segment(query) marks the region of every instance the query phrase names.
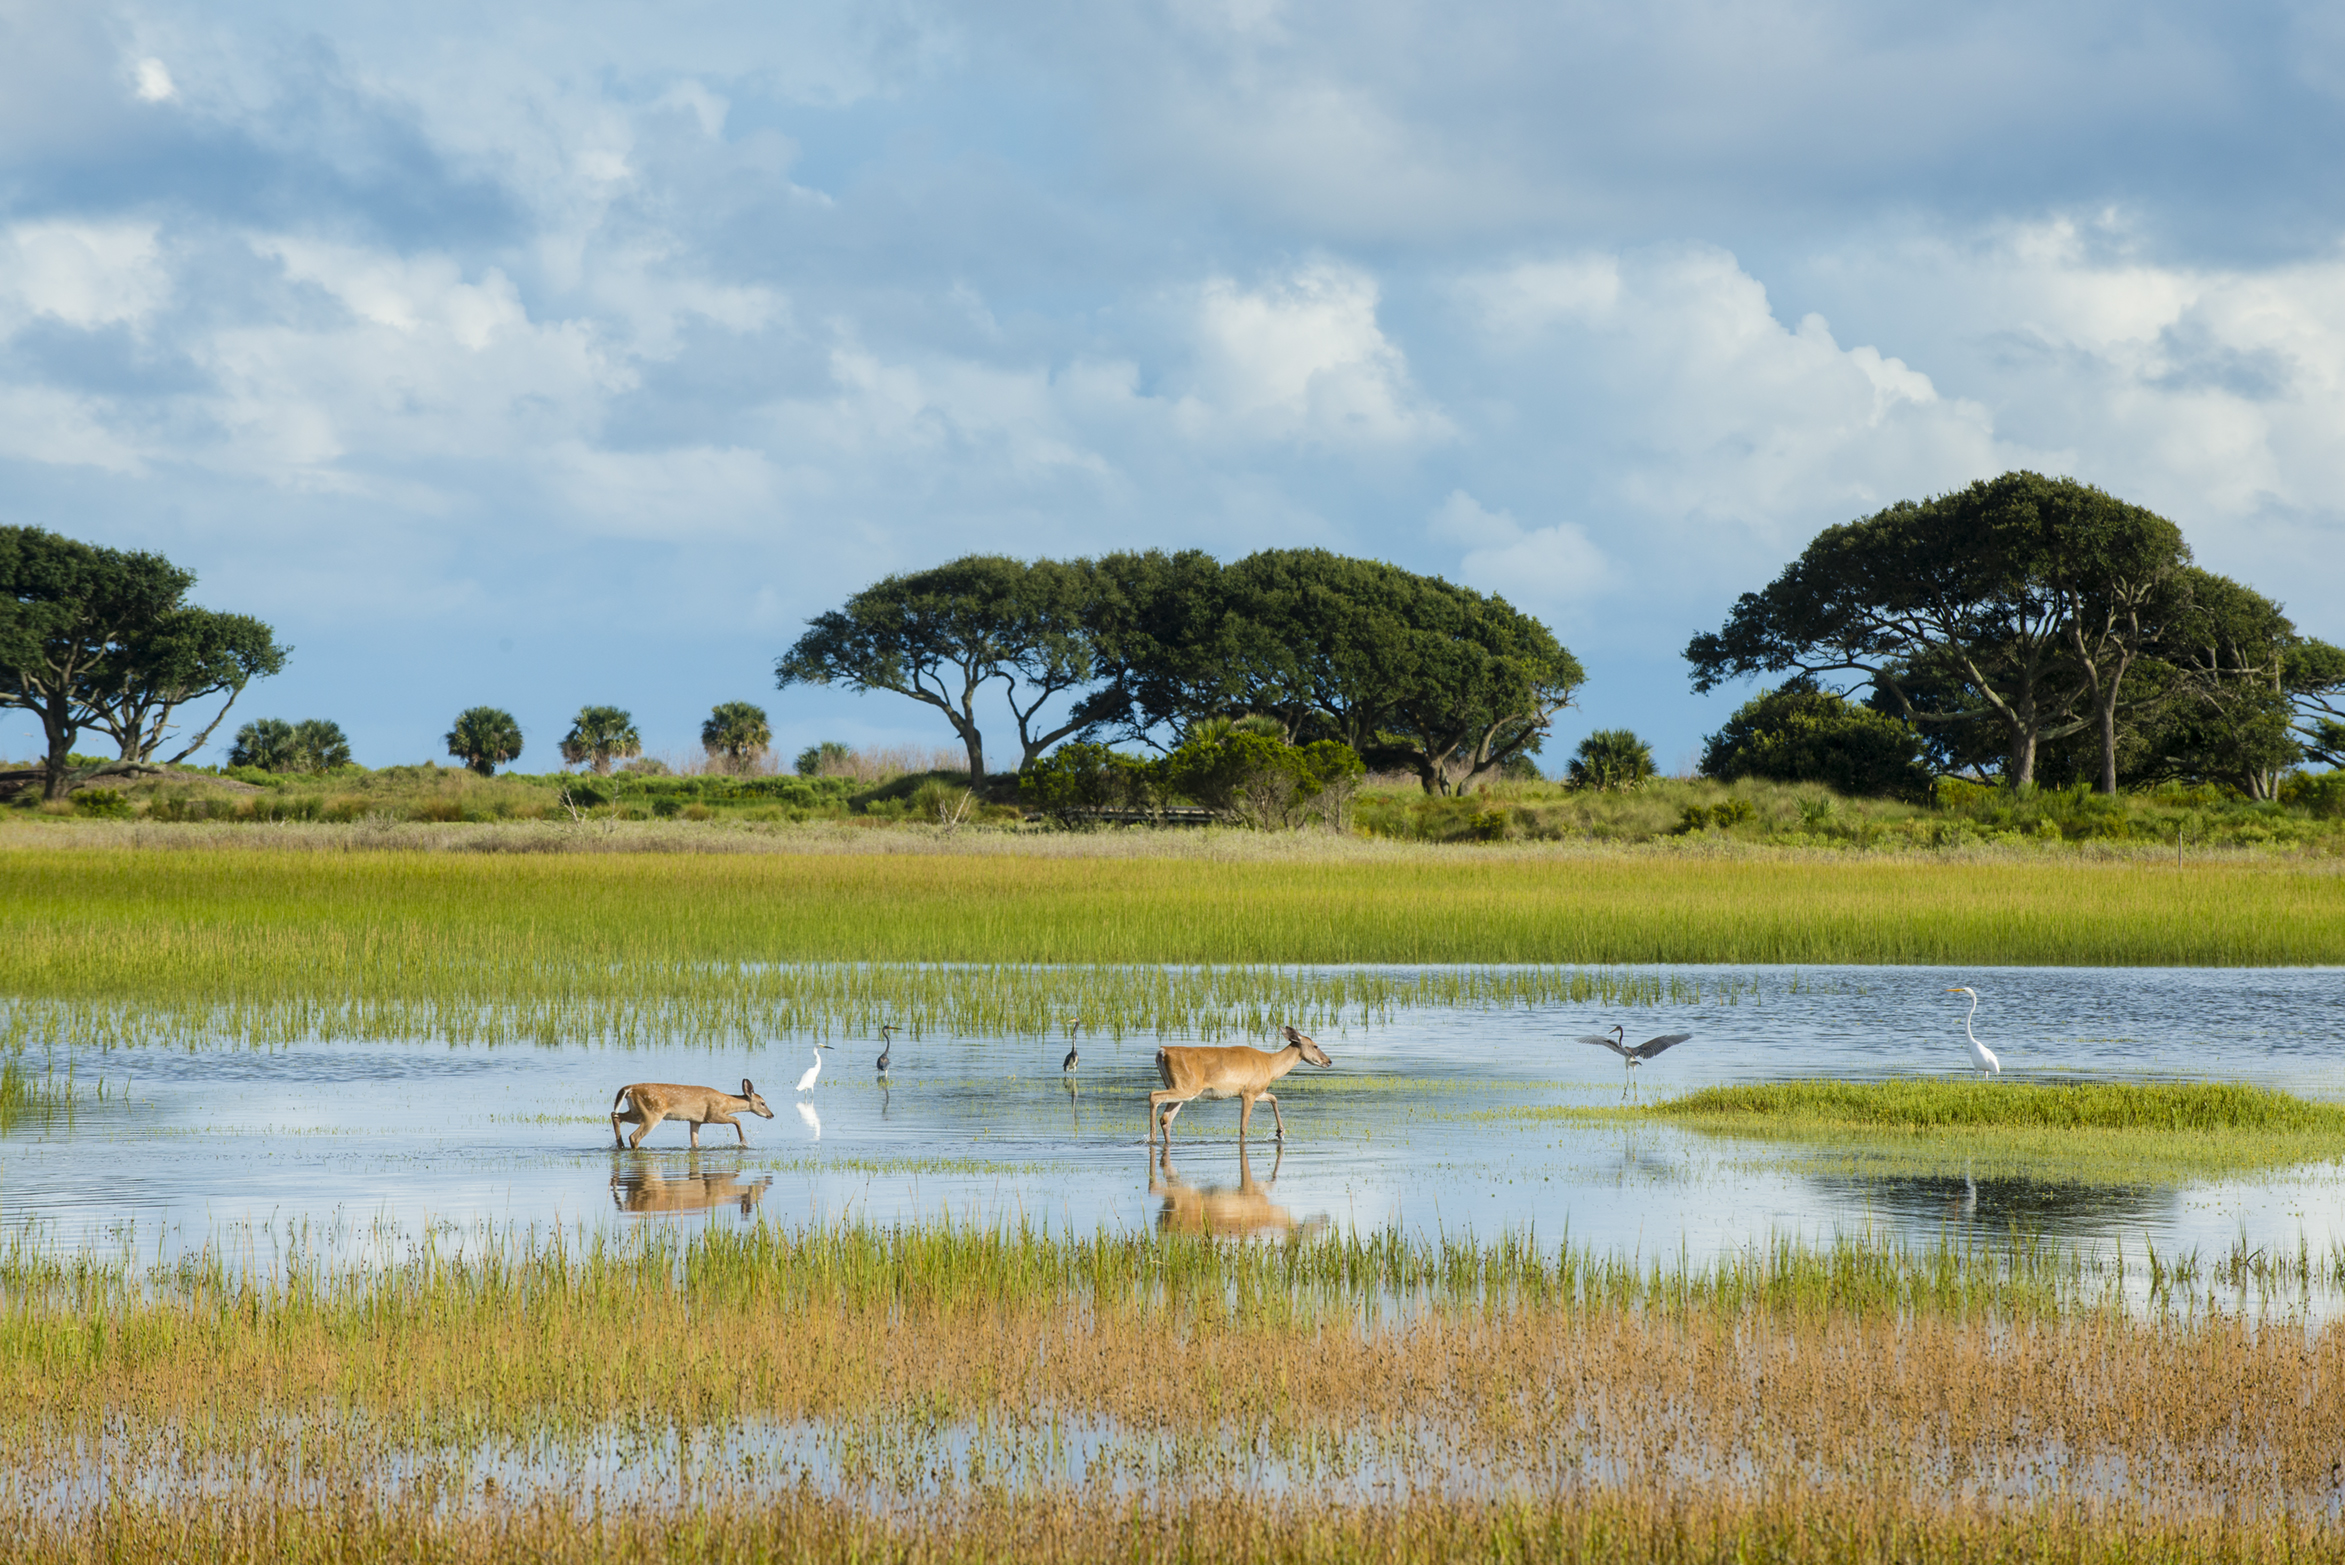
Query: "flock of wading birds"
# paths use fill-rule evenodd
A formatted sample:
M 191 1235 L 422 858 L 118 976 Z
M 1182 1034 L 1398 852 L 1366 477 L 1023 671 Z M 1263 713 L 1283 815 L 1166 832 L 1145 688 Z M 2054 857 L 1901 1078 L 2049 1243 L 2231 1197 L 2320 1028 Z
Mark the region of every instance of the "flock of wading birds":
M 1153 1147 L 1161 1131 L 1169 1147 L 1170 1127 L 1182 1107 L 1197 1098 L 1241 1100 L 1240 1145 L 1245 1145 L 1255 1104 L 1266 1101 L 1273 1109 L 1276 1139 L 1283 1144 L 1284 1126 L 1278 1098 L 1267 1089 L 1302 1062 L 1329 1068 L 1334 1061 L 1309 1037 L 1290 1025 L 1280 1028 L 1286 1047 L 1270 1052 L 1246 1046 L 1159 1048 L 1155 1063 L 1164 1087 L 1148 1094 L 1148 1142 Z M 731 1125 L 744 1147 L 747 1136 L 736 1115 L 745 1111 L 771 1120 L 775 1113 L 746 1077 L 737 1094 L 705 1086 L 639 1082 L 619 1088 L 609 1117 L 617 1146 L 638 1149 L 651 1130 L 666 1119 L 688 1123 L 691 1147 L 697 1151 L 699 1130 L 703 1124 Z M 1690 1032 L 1659 1035 L 1634 1046 L 1626 1045 L 1624 1028 L 1617 1024 L 1607 1033 L 1583 1035 L 1577 1041 L 1611 1050 L 1624 1060 L 1624 1096 L 1635 1067 L 1694 1036 Z M 1946 990 L 1972 997 L 1964 1025 L 1971 1061 L 1983 1075 L 1999 1075 L 2000 1060 L 1978 1040 L 1971 1024 L 1980 1003 L 1976 990 L 1962 986 Z M 796 1082 L 799 1095 L 812 1092 L 821 1074 L 822 1052 L 834 1046 L 817 1043 L 811 1067 Z M 882 1048 L 875 1067 L 884 1078 L 891 1064 L 893 1024 L 881 1026 Z M 1069 1047 L 1061 1069 L 1071 1076 L 1079 1064 L 1078 1048 Z M 622 1130 L 629 1124 L 637 1127 L 630 1138 Z

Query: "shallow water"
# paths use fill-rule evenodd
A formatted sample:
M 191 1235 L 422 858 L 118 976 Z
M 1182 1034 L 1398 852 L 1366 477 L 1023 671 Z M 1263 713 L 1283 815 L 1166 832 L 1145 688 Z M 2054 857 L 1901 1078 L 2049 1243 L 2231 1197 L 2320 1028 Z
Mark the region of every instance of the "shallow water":
M 55 1241 L 164 1254 L 240 1231 L 270 1245 L 296 1229 L 350 1253 L 486 1225 L 920 1218 L 1033 1221 L 1078 1232 L 1159 1224 L 1270 1235 L 1330 1225 L 1489 1235 L 1510 1227 L 1655 1258 L 1696 1257 L 1779 1235 L 2003 1236 L 2016 1228 L 2095 1248 L 2326 1250 L 2345 1241 L 2345 1170 L 2337 1162 L 2243 1178 L 2114 1188 L 1943 1171 L 1887 1175 L 1852 1162 L 1644 1125 L 1633 1129 L 1504 1116 L 1506 1110 L 1621 1101 L 1624 1073 L 1613 1055 L 1571 1041 L 1620 1020 L 1632 1039 L 1680 1030 L 1696 1036 L 1638 1072 L 1645 1095 L 1716 1083 L 1967 1071 L 1958 982 L 1981 988 L 1980 1031 L 2013 1079 L 2226 1079 L 2345 1100 L 2345 971 L 1703 967 L 1678 971 L 1738 1000 L 1620 1010 L 1405 1011 L 1385 1025 L 1320 1028 L 1333 1069 L 1302 1067 L 1279 1088 L 1290 1135 L 1280 1150 L 1265 1106 L 1241 1158 L 1235 1103 L 1197 1103 L 1178 1116 L 1168 1161 L 1153 1162 L 1142 1143 L 1158 1038 L 1085 1038 L 1074 1078 L 1060 1074 L 1065 1042 L 897 1035 L 889 1078 L 875 1079 L 876 1040 L 829 1049 L 815 1091 L 789 1091 L 815 1052 L 797 1041 L 737 1052 L 335 1043 L 270 1051 L 145 1049 L 24 1061 L 34 1074 L 71 1067 L 83 1100 L 70 1116 L 20 1120 L 0 1141 L 0 1225 L 34 1224 Z M 641 1153 L 614 1153 L 606 1117 L 616 1087 L 638 1079 L 733 1085 L 755 1076 L 777 1117 L 748 1121 L 748 1145 L 711 1126 L 693 1155 L 682 1124 L 661 1125 Z

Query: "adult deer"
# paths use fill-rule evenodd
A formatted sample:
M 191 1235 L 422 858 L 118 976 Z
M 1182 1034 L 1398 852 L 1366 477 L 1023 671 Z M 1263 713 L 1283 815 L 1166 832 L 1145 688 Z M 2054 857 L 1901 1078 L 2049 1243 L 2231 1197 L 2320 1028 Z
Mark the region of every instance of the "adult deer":
M 746 1146 L 745 1132 L 734 1115 L 745 1110 L 771 1120 L 775 1115 L 749 1079 L 743 1079 L 738 1095 L 708 1087 L 658 1083 L 636 1083 L 618 1089 L 610 1116 L 616 1145 L 638 1148 L 649 1131 L 666 1118 L 690 1123 L 690 1145 L 697 1151 L 699 1127 L 704 1124 L 729 1125 L 736 1129 L 741 1145 Z M 631 1138 L 622 1138 L 621 1125 L 638 1125 Z M 622 1102 L 630 1105 L 625 1113 L 619 1112 Z
M 1169 1127 L 1184 1104 L 1200 1096 L 1217 1099 L 1236 1096 L 1242 1100 L 1240 1139 L 1243 1144 L 1256 1101 L 1267 1101 L 1273 1108 L 1277 1139 L 1283 1142 L 1283 1117 L 1276 1097 L 1266 1089 L 1304 1060 L 1324 1068 L 1333 1062 L 1313 1040 L 1289 1025 L 1280 1028 L 1288 1046 L 1272 1053 L 1245 1046 L 1160 1048 L 1155 1059 L 1164 1088 L 1149 1095 L 1149 1144 L 1154 1145 L 1160 1127 L 1169 1142 Z M 1159 1112 L 1167 1102 L 1172 1108 L 1159 1123 Z

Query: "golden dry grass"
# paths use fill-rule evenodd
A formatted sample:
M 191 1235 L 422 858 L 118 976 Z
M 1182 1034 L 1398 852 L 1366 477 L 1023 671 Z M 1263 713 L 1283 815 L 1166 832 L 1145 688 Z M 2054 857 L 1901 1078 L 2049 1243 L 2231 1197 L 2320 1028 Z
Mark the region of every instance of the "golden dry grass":
M 1457 1558 L 1523 1549 L 1527 1557 L 1888 1560 L 2316 1557 L 2345 1543 L 2333 1514 L 2345 1436 L 2345 1327 L 2191 1307 L 2143 1316 L 2097 1302 L 2085 1274 L 2039 1256 L 1780 1248 L 1719 1267 L 1637 1270 L 1580 1256 L 1369 1238 L 1280 1251 L 1172 1238 L 762 1228 L 690 1241 L 579 1249 L 541 1238 L 465 1262 L 426 1251 L 386 1273 L 327 1275 L 295 1263 L 289 1283 L 250 1289 L 217 1264 L 158 1274 L 13 1256 L 0 1325 L 0 1524 L 36 1557 L 391 1559 L 761 1557 L 860 1549 L 880 1558 Z

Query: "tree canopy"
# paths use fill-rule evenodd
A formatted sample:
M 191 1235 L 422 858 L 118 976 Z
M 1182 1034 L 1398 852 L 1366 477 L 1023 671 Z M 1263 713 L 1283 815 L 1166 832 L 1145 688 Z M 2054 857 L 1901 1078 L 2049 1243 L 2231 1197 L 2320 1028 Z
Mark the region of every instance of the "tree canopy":
M 702 726 L 700 737 L 705 751 L 712 756 L 721 756 L 729 768 L 735 771 L 745 770 L 771 744 L 771 729 L 766 711 L 752 703 L 736 701 L 718 704 Z
M 569 731 L 559 743 L 559 751 L 566 765 L 586 765 L 597 775 L 608 775 L 614 761 L 641 755 L 641 740 L 628 711 L 610 706 L 588 705 L 580 708 Z
M 1686 651 L 1697 692 L 1750 673 L 1860 674 L 1898 715 L 1920 727 L 1991 724 L 2000 729 L 2004 776 L 2017 785 L 2032 783 L 2040 744 L 2097 726 L 2103 736 L 2103 787 L 2115 788 L 2115 716 L 2124 709 L 2126 676 L 2175 605 L 2174 585 L 2189 559 L 2178 528 L 2160 516 L 2072 480 L 2016 471 L 1925 502 L 1900 502 L 1866 519 L 1827 529 L 1766 589 L 1740 597 L 1721 632 L 1695 636 Z M 1916 700 L 1914 686 L 1931 687 L 1939 700 Z
M 32 527 L 0 527 L 0 705 L 27 710 L 40 719 L 48 752 L 39 772 L 0 780 L 20 785 L 38 779 L 47 798 L 58 798 L 95 776 L 181 761 L 205 743 L 250 679 L 279 672 L 287 655 L 266 625 L 251 617 L 211 612 L 184 601 L 196 577 L 159 555 L 92 546 Z M 194 738 L 160 763 L 154 761 L 182 707 L 220 694 L 227 698 Z M 81 729 L 93 727 L 114 737 L 121 755 L 114 763 L 76 768 L 69 759 Z
M 1725 782 L 1746 776 L 1786 782 L 1817 781 L 1850 796 L 1926 797 L 1931 777 L 1922 762 L 1922 741 L 1909 724 L 1797 679 L 1778 689 L 1764 691 L 1740 708 L 1708 742 L 1698 768 L 1703 775 Z
M 498 766 L 519 758 L 523 748 L 523 735 L 515 719 L 507 711 L 487 706 L 477 706 L 461 712 L 445 739 L 447 751 L 481 776 L 491 776 Z

